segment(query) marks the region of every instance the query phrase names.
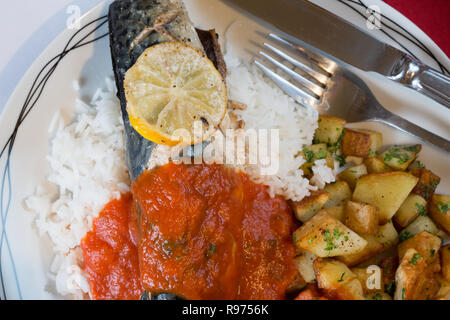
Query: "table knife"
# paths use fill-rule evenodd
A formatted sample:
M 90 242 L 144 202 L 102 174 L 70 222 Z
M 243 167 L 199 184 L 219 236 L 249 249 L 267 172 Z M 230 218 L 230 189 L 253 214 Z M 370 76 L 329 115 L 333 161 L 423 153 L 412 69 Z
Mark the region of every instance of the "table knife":
M 270 24 L 276 28 L 299 41 L 304 45 L 312 47 L 331 57 L 366 71 L 371 71 L 379 73 L 394 81 L 402 84 L 427 96 L 450 109 L 450 78 L 422 63 L 406 53 L 380 41 L 356 26 L 320 7 L 306 0 L 227 0 L 225 1 Z

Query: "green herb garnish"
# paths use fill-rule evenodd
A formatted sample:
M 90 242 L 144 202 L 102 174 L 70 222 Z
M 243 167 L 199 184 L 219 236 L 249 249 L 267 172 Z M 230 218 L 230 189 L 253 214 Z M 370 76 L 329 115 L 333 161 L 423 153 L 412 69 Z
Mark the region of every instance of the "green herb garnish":
M 401 242 L 413 237 L 413 234 L 409 233 L 411 232 L 406 231 L 402 231 L 399 236 L 400 242 Z
M 439 210 L 442 214 L 446 214 L 450 209 L 450 203 L 445 203 L 445 204 L 441 202 L 439 202 L 438 201 L 437 206 Z
M 334 239 L 332 235 L 331 236 L 331 232 L 328 229 L 323 232 L 324 237 L 324 241 L 325 241 L 327 245 L 325 249 L 327 251 L 332 251 L 332 250 L 337 248 L 338 246 L 334 244 L 333 239 Z M 336 233 L 336 229 L 337 229 L 336 227 L 335 231 Z
M 393 281 L 392 282 L 387 284 L 386 287 L 386 292 L 392 296 L 394 295 L 396 287 L 396 282 L 395 280 Z
M 345 165 L 346 161 L 345 162 L 345 157 L 342 155 L 337 155 L 336 153 L 335 158 L 337 162 L 338 160 L 338 162 L 341 167 Z
M 380 293 L 376 293 L 373 297 L 374 300 L 382 300 L 382 295 Z
M 409 263 L 413 265 L 417 265 L 417 260 L 421 258 L 421 255 L 417 253 L 415 253 L 409 262 Z
M 397 159 L 398 164 L 402 165 L 403 164 L 407 163 L 411 158 L 410 157 L 407 153 L 402 153 L 402 149 L 401 149 L 397 147 L 391 147 L 387 152 L 384 157 L 384 161 L 387 162 L 391 161 L 393 159 Z
M 418 208 L 418 214 L 421 216 L 427 216 L 427 211 L 425 207 L 426 206 L 421 205 L 418 203 L 416 203 L 416 207 Z
M 303 150 L 303 154 L 307 163 L 312 163 L 314 160 L 314 153 L 312 151 L 305 149 L 307 150 Z

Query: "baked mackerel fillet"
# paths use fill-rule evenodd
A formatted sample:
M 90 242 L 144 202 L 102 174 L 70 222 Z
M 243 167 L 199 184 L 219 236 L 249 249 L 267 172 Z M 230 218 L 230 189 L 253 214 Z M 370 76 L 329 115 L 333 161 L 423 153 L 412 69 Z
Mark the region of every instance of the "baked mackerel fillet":
M 141 54 L 149 47 L 162 42 L 171 41 L 180 41 L 204 52 L 203 46 L 195 29 L 181 0 L 117 0 L 110 5 L 109 12 L 110 47 L 115 77 L 125 128 L 126 160 L 131 180 L 135 180 L 145 169 L 152 151 L 156 144 L 145 139 L 131 126 L 126 108 L 126 101 L 123 80 L 128 69 L 132 67 Z

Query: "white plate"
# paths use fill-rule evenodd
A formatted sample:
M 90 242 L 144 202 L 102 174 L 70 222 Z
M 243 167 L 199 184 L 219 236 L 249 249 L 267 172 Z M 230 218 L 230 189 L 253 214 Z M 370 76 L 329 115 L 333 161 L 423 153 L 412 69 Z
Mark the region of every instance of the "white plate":
M 47 275 L 52 255 L 51 245 L 47 237 L 39 237 L 32 223 L 34 216 L 23 208 L 23 199 L 34 193 L 36 186 L 47 178 L 49 171 L 45 158 L 49 151 L 49 135 L 47 130 L 54 113 L 60 111 L 69 122 L 73 114 L 73 105 L 78 93 L 73 90 L 73 80 L 80 80 L 83 85 L 81 96 L 90 96 L 95 88 L 102 85 L 105 77 L 112 75 L 108 39 L 104 38 L 91 44 L 73 51 L 64 58 L 56 69 L 34 109 L 20 126 L 14 145 L 7 171 L 7 153 L 0 160 L 0 196 L 2 219 L 1 264 L 7 299 L 51 299 L 57 297 L 47 291 L 48 280 Z M 256 52 L 256 48 L 250 41 L 261 43 L 262 39 L 258 32 L 267 32 L 267 29 L 232 9 L 221 1 L 215 0 L 185 0 L 191 17 L 197 26 L 203 28 L 216 28 L 222 39 L 226 38 L 242 57 L 251 59 L 251 53 Z M 395 84 L 377 75 L 360 72 L 383 105 L 409 119 L 450 139 L 450 119 L 447 109 L 422 96 Z M 0 143 L 2 148 L 13 131 L 24 101 L 34 79 L 43 65 L 60 52 L 72 34 L 72 30 L 66 30 L 54 40 L 34 63 L 20 82 L 10 99 L 0 119 Z M 450 194 L 449 155 L 425 144 L 420 159 L 430 168 L 442 177 L 442 181 L 437 190 L 442 193 Z M 430 39 L 408 20 L 379 0 L 374 0 L 370 2 L 379 6 L 383 14 L 395 20 L 418 38 L 450 69 L 448 59 Z M 339 1 L 321 0 L 314 0 L 320 5 L 350 21 L 364 28 L 367 22 Z M 416 142 L 410 137 L 380 124 L 359 124 L 358 127 L 372 128 L 383 132 L 386 144 Z M 108 1 L 104 1 L 94 8 L 81 18 L 81 26 L 107 13 Z M 435 67 L 434 60 L 410 43 L 405 45 L 423 61 Z M 374 36 L 399 46 L 379 31 L 374 31 Z M 106 26 L 97 32 L 97 36 L 106 31 Z

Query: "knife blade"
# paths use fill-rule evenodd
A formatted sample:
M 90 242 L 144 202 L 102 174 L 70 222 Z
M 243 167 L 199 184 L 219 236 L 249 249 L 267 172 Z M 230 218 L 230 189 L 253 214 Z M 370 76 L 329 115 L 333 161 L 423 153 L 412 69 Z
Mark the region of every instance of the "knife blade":
M 450 78 L 418 61 L 404 52 L 378 40 L 349 22 L 306 0 L 226 0 L 254 16 L 267 22 L 276 28 L 316 50 L 320 50 L 324 54 L 354 66 L 365 71 L 374 71 L 424 94 L 450 109 Z

